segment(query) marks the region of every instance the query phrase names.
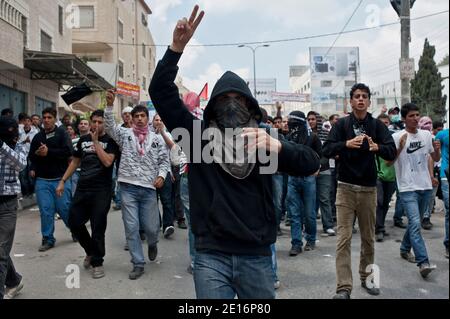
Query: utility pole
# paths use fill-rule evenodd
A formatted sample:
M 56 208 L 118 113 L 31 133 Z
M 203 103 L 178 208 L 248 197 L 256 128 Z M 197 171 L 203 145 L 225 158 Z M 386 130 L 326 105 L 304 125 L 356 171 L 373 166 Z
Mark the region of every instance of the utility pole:
M 400 16 L 401 22 L 401 57 L 400 61 L 401 91 L 401 104 L 403 105 L 411 101 L 410 84 L 411 78 L 410 74 L 406 74 L 409 72 L 404 72 L 405 68 L 411 70 L 411 61 L 409 58 L 409 44 L 411 40 L 410 27 L 410 11 L 411 5 L 410 0 L 401 0 L 401 12 Z M 412 70 L 414 70 L 414 62 L 412 62 Z

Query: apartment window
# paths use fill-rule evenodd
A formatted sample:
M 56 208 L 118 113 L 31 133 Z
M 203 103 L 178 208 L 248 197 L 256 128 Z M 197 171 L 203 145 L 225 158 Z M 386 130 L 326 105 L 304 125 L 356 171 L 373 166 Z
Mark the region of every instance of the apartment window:
M 28 31 L 27 18 L 23 16 L 22 17 L 22 25 L 23 37 L 24 47 L 27 48 L 28 48 Z
M 81 59 L 82 60 L 87 63 L 88 62 L 102 62 L 102 57 L 100 56 L 82 56 Z
M 94 6 L 79 6 L 78 9 L 79 9 L 80 17 L 80 28 L 94 28 Z
M 142 54 L 145 59 L 146 56 L 146 47 L 144 43 L 142 45 Z
M 146 27 L 148 26 L 147 15 L 146 17 L 145 13 L 142 13 L 141 16 L 142 24 Z
M 149 56 L 150 60 L 152 56 L 152 50 L 153 49 L 149 48 Z
M 352 87 L 355 83 L 355 81 L 345 81 L 345 87 Z
M 41 51 L 47 52 L 51 52 L 52 50 L 52 38 L 47 34 L 43 31 L 41 29 Z
M 119 61 L 118 64 L 118 68 L 119 76 L 120 78 L 124 78 L 124 65 L 122 61 Z
M 384 98 L 378 98 L 377 101 L 378 106 L 379 105 L 383 105 L 386 104 L 386 99 Z
M 64 10 L 62 6 L 58 6 L 58 21 L 59 31 L 60 35 L 63 35 L 64 23 Z
M 321 87 L 331 87 L 332 85 L 332 81 L 324 80 L 326 81 L 321 81 Z
M 144 90 L 147 88 L 147 80 L 145 76 L 143 76 L 142 87 Z
M 122 22 L 120 20 L 118 23 L 118 29 L 119 27 L 118 33 L 119 31 L 119 36 L 122 40 L 124 37 L 124 27 Z

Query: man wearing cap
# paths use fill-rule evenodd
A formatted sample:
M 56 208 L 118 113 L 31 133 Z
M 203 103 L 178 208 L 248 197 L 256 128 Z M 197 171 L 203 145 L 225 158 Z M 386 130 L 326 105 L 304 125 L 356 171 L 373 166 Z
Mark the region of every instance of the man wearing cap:
M 189 20 L 185 18 L 179 21 L 174 31 L 172 44 L 156 68 L 149 91 L 151 97 L 159 114 L 169 130 L 183 128 L 189 132 L 189 139 L 184 146 L 191 145 L 194 151 L 187 155 L 190 162 L 188 179 L 190 199 L 190 211 L 195 242 L 194 279 L 197 299 L 233 299 L 236 295 L 240 298 L 252 298 L 267 299 L 275 297 L 274 278 L 272 269 L 271 246 L 276 241 L 277 225 L 273 200 L 272 175 L 268 173 L 264 174 L 264 165 L 259 161 L 224 161 L 221 152 L 214 152 L 212 162 L 208 156 L 208 149 L 224 149 L 230 154 L 252 152 L 259 148 L 265 154 L 269 151 L 276 164 L 274 170 L 279 170 L 293 175 L 310 175 L 319 170 L 319 158 L 310 147 L 279 140 L 267 134 L 266 130 L 257 128 L 262 116 L 258 103 L 251 93 L 245 81 L 233 72 L 228 71 L 218 81 L 214 88 L 209 102 L 205 109 L 203 121 L 197 120 L 185 106 L 179 95 L 178 89 L 174 82 L 178 71 L 177 64 L 185 48 L 203 17 L 204 11 L 197 16 L 199 9 L 196 5 Z M 246 147 L 241 143 L 228 143 L 226 129 L 241 132 L 240 138 L 248 140 Z M 213 134 L 207 141 L 202 140 L 201 133 L 209 136 L 208 132 Z

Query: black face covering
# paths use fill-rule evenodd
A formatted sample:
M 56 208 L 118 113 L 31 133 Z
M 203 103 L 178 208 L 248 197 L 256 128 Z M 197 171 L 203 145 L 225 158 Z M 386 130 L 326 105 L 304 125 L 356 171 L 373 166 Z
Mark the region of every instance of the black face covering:
M 0 120 L 0 139 L 5 143 L 11 148 L 15 148 L 19 135 L 18 126 L 17 122 L 12 118 L 8 117 L 1 117 Z
M 227 97 L 217 101 L 214 107 L 215 119 L 217 125 L 220 129 L 245 127 L 249 122 L 251 118 L 251 114 L 247 107 L 239 102 L 236 98 L 231 97 Z

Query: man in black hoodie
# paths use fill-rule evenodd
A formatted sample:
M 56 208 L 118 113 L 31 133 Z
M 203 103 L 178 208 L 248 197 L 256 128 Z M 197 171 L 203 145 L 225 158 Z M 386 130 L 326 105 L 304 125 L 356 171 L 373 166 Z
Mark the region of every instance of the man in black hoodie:
M 359 272 L 362 286 L 370 295 L 376 295 L 380 293 L 377 283 L 368 283 L 367 279 L 371 273 L 370 269 L 374 262 L 374 249 L 377 193 L 376 189 L 377 171 L 375 160 L 376 155 L 388 161 L 395 159 L 396 155 L 396 149 L 394 141 L 387 128 L 382 122 L 374 118 L 367 111 L 370 104 L 370 88 L 361 83 L 353 85 L 350 94 L 351 104 L 353 111 L 350 115 L 342 119 L 333 127 L 323 148 L 323 154 L 330 159 L 339 156 L 337 202 L 337 242 L 336 255 L 337 293 L 334 299 L 349 299 L 353 286 L 351 264 L 351 248 L 352 228 L 355 216 L 358 217 L 362 245 Z
M 270 245 L 276 241 L 276 220 L 273 202 L 272 183 L 272 176 L 262 174 L 258 171 L 264 166 L 260 163 L 229 164 L 215 160 L 208 163 L 203 159 L 195 159 L 199 150 L 195 150 L 194 156 L 186 154 L 190 160 L 189 171 L 190 210 L 196 250 L 194 276 L 197 298 L 233 299 L 236 295 L 240 298 L 274 298 L 274 280 L 271 267 L 271 252 Z M 201 136 L 193 136 L 195 129 L 200 128 L 202 132 L 213 127 L 223 133 L 225 128 L 241 128 L 244 136 L 249 138 L 248 150 L 256 148 L 271 152 L 278 161 L 278 170 L 294 175 L 311 175 L 319 169 L 319 157 L 308 147 L 278 140 L 267 134 L 265 130 L 257 128 L 261 115 L 258 104 L 244 81 L 233 72 L 226 72 L 217 83 L 204 113 L 204 121 L 195 120 L 180 100 L 178 90 L 174 82 L 178 69 L 177 64 L 185 47 L 203 18 L 204 12 L 199 13 L 196 5 L 189 20 L 185 18 L 179 21 L 174 32 L 173 42 L 156 68 L 149 92 L 157 110 L 169 130 L 182 127 L 190 133 L 190 142 L 194 148 Z M 202 141 L 201 147 L 207 146 L 206 141 Z

